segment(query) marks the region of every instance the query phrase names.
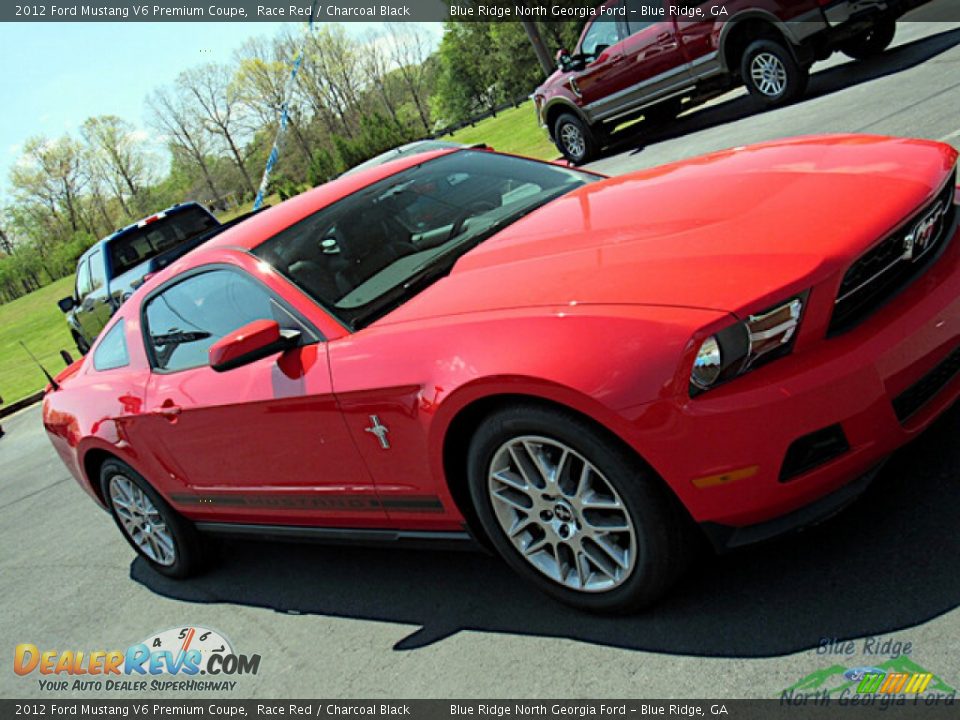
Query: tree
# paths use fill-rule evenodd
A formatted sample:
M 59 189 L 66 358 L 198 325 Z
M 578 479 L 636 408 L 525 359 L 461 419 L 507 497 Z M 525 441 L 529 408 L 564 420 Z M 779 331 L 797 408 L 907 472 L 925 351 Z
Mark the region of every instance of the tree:
M 384 45 L 384 39 L 382 35 L 374 33 L 367 36 L 362 48 L 362 70 L 367 79 L 371 83 L 393 122 L 400 124 L 400 119 L 398 114 L 399 98 L 394 94 L 390 81 L 390 61 Z
M 440 66 L 434 100 L 437 111 L 445 123 L 456 123 L 484 110 L 491 109 L 497 104 L 497 81 L 500 71 L 491 52 L 492 40 L 490 22 L 461 22 L 447 21 L 437 54 Z
M 175 155 L 179 152 L 182 156 L 187 158 L 199 168 L 213 200 L 218 200 L 221 196 L 212 174 L 208 157 L 210 148 L 203 130 L 202 122 L 196 113 L 192 112 L 180 90 L 160 88 L 149 97 L 148 104 L 152 115 L 151 124 L 165 135 L 172 146 Z
M 299 75 L 301 86 L 319 117 L 335 118 L 340 133 L 349 138 L 355 135 L 355 119 L 362 114 L 361 98 L 363 81 L 357 43 L 348 36 L 341 26 L 335 24 L 316 27 L 306 40 L 303 63 Z M 336 128 L 330 127 L 332 133 Z
M 139 198 L 142 188 L 151 181 L 149 174 L 146 153 L 142 141 L 131 124 L 115 115 L 105 115 L 87 119 L 83 124 L 81 132 L 89 147 L 92 165 L 100 170 L 104 179 L 113 187 L 116 196 L 125 207 L 123 196 L 126 191 L 135 201 Z
M 72 232 L 79 230 L 82 222 L 79 205 L 79 196 L 82 186 L 80 167 L 81 147 L 67 135 L 55 140 L 50 140 L 42 136 L 36 136 L 27 140 L 20 160 L 11 170 L 10 179 L 16 195 L 26 202 L 36 201 L 44 205 L 56 220 L 66 220 Z
M 287 52 L 288 46 L 279 39 L 273 42 L 263 38 L 251 38 L 244 43 L 236 54 L 238 69 L 234 78 L 238 99 L 258 115 L 263 126 L 278 122 L 285 103 L 287 107 L 288 125 L 308 163 L 312 156 L 311 147 L 301 130 L 293 89 L 288 97 L 288 88 L 293 59 Z
M 231 74 L 226 65 L 209 63 L 181 73 L 177 80 L 177 85 L 185 95 L 192 99 L 195 111 L 199 113 L 204 129 L 213 136 L 219 138 L 225 145 L 243 180 L 245 188 L 251 195 L 256 195 L 256 190 L 246 167 L 246 155 L 239 150 L 242 144 L 241 138 L 245 130 L 238 101 L 236 89 L 231 82 Z
M 430 121 L 426 88 L 427 69 L 429 51 L 421 28 L 412 28 L 389 23 L 387 30 L 388 45 L 390 57 L 414 103 L 425 132 L 430 132 Z

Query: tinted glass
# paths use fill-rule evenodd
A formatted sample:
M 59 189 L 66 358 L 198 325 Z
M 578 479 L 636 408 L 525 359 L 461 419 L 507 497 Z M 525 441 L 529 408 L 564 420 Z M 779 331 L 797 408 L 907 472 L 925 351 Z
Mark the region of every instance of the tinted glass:
M 218 223 L 210 214 L 198 207 L 194 206 L 168 214 L 140 228 L 133 229 L 110 241 L 108 245 L 113 276 L 119 275 L 142 263 L 147 260 L 217 227 Z
M 242 273 L 228 270 L 211 270 L 190 277 L 168 288 L 150 300 L 146 307 L 146 320 L 155 368 L 170 371 L 202 366 L 208 364 L 208 350 L 217 340 L 255 320 L 270 319 L 278 321 L 283 328 L 304 329 L 278 304 L 260 284 Z
M 98 249 L 91 254 L 89 258 L 90 276 L 90 290 L 96 290 L 104 286 L 106 278 L 103 263 L 103 257 L 102 252 Z
M 581 54 L 593 58 L 600 54 L 603 50 L 619 42 L 620 38 L 616 20 L 611 17 L 597 20 L 592 24 L 584 37 L 581 47 Z
M 90 292 L 89 267 L 87 259 L 83 259 L 78 266 L 76 284 L 76 295 L 80 300 Z
M 108 370 L 126 366 L 130 363 L 126 342 L 124 321 L 120 320 L 110 329 L 99 343 L 94 353 L 93 360 L 94 368 L 99 371 Z
M 593 175 L 553 165 L 481 151 L 466 150 L 436 158 L 375 183 L 295 224 L 253 250 L 349 326 L 359 327 L 405 301 L 446 272 L 463 253 L 513 222 L 551 200 L 599 178 Z

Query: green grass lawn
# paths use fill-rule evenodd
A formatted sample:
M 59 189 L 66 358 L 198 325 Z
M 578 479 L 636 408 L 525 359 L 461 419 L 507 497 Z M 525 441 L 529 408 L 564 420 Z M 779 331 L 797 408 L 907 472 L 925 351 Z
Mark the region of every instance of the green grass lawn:
M 0 305 L 0 392 L 5 404 L 22 398 L 44 387 L 47 382 L 40 370 L 32 361 L 19 343 L 21 339 L 51 373 L 56 375 L 64 366 L 59 354 L 59 349 L 67 349 L 76 359 L 78 355 L 69 332 L 65 317 L 56 306 L 57 300 L 71 293 L 74 277 L 68 276 L 14 301 Z
M 532 101 L 528 101 L 515 108 L 511 108 L 497 114 L 497 116 L 482 120 L 473 127 L 468 126 L 449 135 L 444 138 L 465 144 L 485 143 L 495 150 L 547 160 L 557 159 L 560 154 L 549 138 L 545 129 L 539 127 Z

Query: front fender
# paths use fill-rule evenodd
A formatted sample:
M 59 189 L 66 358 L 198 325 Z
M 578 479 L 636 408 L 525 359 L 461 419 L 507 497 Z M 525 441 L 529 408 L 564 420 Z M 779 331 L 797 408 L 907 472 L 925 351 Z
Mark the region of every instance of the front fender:
M 477 327 L 472 334 L 479 342 L 460 343 L 460 361 L 433 379 L 433 387 L 448 389 L 433 400 L 429 422 L 428 441 L 431 470 L 438 485 L 447 483 L 443 457 L 446 439 L 455 420 L 477 403 L 504 396 L 523 396 L 548 401 L 571 409 L 605 427 L 647 459 L 642 446 L 648 424 L 658 420 L 646 411 L 653 402 L 688 392 L 690 352 L 696 337 L 730 318 L 723 313 L 700 309 L 632 306 L 577 306 L 556 310 L 538 318 L 498 318 L 495 332 L 503 340 L 495 345 L 483 342 L 486 333 Z

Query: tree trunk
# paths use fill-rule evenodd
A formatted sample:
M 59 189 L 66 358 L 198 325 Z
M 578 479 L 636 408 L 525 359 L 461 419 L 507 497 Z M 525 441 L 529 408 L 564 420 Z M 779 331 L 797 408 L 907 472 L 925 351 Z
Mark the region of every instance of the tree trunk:
M 308 163 L 312 160 L 312 150 L 300 131 L 299 124 L 294 119 L 288 108 L 288 123 L 305 155 Z
M 248 172 L 245 166 L 241 155 L 233 140 L 232 136 L 223 128 L 223 133 L 235 162 L 242 175 L 248 190 L 251 194 L 255 196 L 257 191 L 252 182 Z
M 412 78 L 408 78 L 407 84 L 412 96 L 425 132 L 429 133 L 430 131 L 429 115 L 426 110 L 421 95 L 414 86 Z
M 540 33 L 539 27 L 535 21 L 520 21 L 524 28 L 532 45 L 539 62 L 546 78 L 553 73 L 553 62 Z

